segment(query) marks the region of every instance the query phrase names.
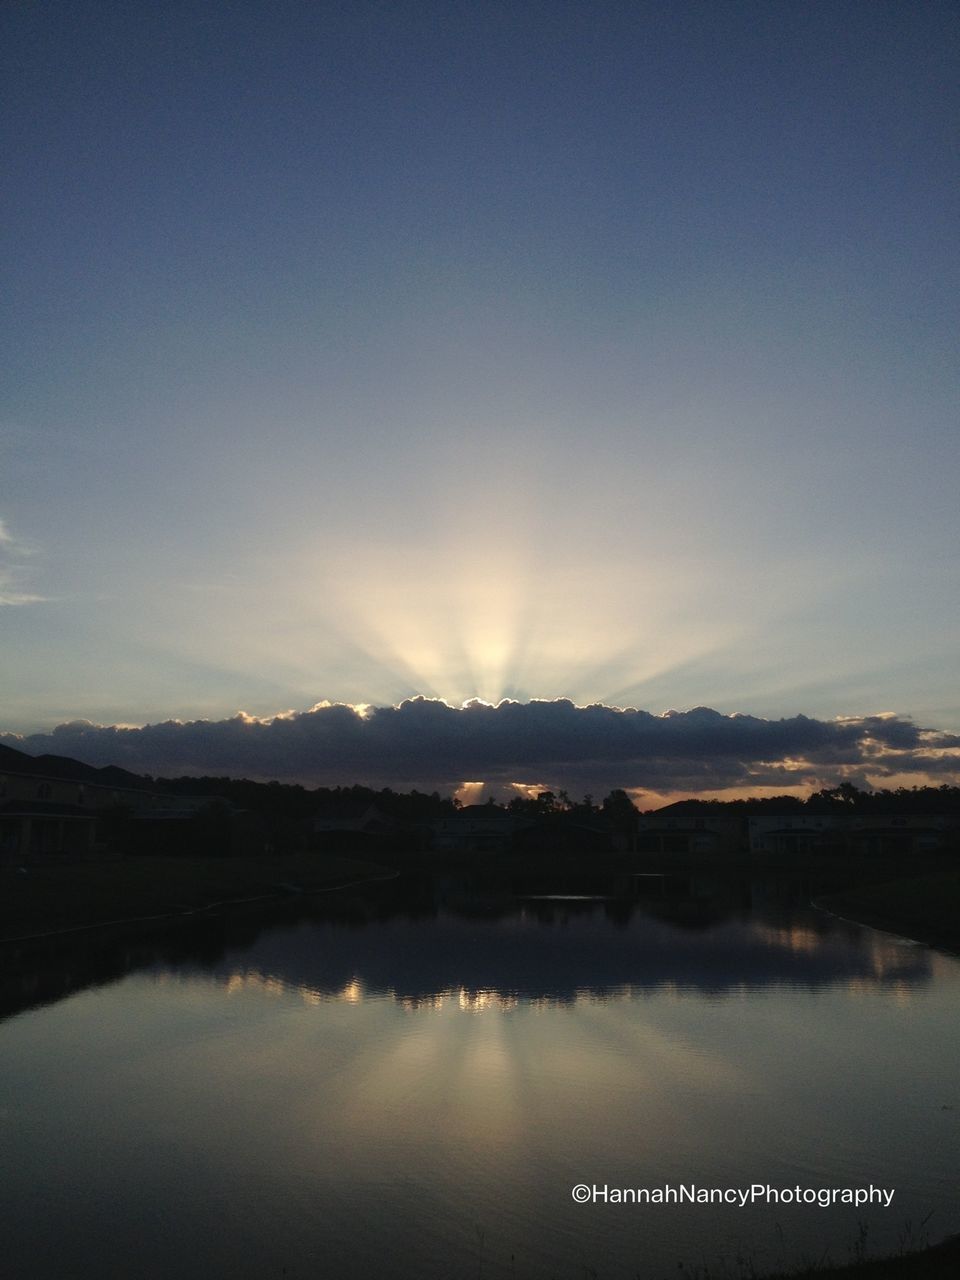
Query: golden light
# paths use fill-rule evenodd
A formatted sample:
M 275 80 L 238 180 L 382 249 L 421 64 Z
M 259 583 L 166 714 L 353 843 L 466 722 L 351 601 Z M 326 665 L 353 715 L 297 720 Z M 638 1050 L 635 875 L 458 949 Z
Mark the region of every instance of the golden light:
M 464 806 L 471 805 L 478 803 L 483 792 L 485 785 L 484 781 L 463 781 L 454 794 L 454 799 Z
M 743 624 L 695 613 L 691 599 L 696 590 L 691 567 L 674 564 L 638 567 L 611 563 L 590 565 L 523 555 L 521 549 L 488 530 L 481 545 L 467 546 L 447 541 L 415 559 L 397 547 L 352 548 L 335 561 L 305 555 L 298 576 L 302 582 L 324 582 L 319 598 L 302 603 L 313 622 L 287 650 L 287 661 L 297 660 L 312 680 L 327 662 L 317 645 L 330 639 L 329 617 L 336 620 L 336 640 L 354 646 L 369 667 L 387 674 L 401 694 L 440 698 L 455 706 L 475 698 L 494 705 L 506 698 L 567 696 L 578 702 L 624 703 L 619 695 L 737 641 Z

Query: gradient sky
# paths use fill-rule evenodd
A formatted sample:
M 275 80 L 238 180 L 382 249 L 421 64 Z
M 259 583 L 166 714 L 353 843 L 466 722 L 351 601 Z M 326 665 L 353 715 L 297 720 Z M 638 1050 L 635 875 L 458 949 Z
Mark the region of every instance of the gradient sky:
M 957 138 L 960 24 L 954 3 L 498 3 L 251 2 L 19 3 L 3 9 L 6 333 L 0 442 L 0 730 L 30 734 L 79 717 L 107 724 L 304 710 L 321 700 L 389 705 L 416 694 L 446 699 L 565 698 L 651 710 L 707 706 L 766 717 L 897 715 L 960 732 Z

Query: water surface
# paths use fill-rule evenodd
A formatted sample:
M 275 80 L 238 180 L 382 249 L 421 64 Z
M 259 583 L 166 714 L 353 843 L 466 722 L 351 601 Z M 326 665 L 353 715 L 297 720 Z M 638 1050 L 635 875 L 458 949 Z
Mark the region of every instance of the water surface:
M 216 922 L 204 932 L 134 944 L 98 939 L 8 966 L 0 1041 L 0 1169 L 5 1265 L 17 1276 L 459 1277 L 666 1277 L 684 1265 L 775 1267 L 824 1254 L 843 1262 L 864 1232 L 870 1249 L 892 1249 L 923 1232 L 932 1240 L 959 1229 L 960 1111 L 960 965 L 954 958 L 816 913 L 796 884 L 703 880 L 638 882 L 603 898 L 470 892 L 452 882 L 386 888 L 310 919 Z M 577 1183 L 611 1187 L 865 1187 L 895 1188 L 892 1207 L 574 1204 L 570 1189 Z

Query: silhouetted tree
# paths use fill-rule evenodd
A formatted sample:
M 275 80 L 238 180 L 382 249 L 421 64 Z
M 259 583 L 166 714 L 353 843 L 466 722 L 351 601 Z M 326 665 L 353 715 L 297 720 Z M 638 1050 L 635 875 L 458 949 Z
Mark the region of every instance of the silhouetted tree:
M 611 820 L 635 820 L 638 811 L 624 789 L 613 789 L 602 802 L 602 813 Z

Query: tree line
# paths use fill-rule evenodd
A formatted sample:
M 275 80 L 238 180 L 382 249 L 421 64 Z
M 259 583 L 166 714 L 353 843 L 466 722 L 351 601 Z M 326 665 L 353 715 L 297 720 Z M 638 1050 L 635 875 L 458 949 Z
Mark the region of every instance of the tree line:
M 223 777 L 203 776 L 158 780 L 156 784 L 172 794 L 188 796 L 219 796 L 240 809 L 291 819 L 358 811 L 371 805 L 398 822 L 414 824 L 431 822 L 453 815 L 463 807 L 455 797 L 413 790 L 406 792 L 360 785 L 308 788 L 303 785 Z M 690 798 L 679 803 L 683 811 L 748 817 L 774 813 L 904 815 L 930 813 L 960 813 L 960 787 L 947 785 L 874 790 L 864 790 L 847 781 L 835 787 L 822 789 L 803 799 L 792 795 L 728 800 Z M 575 801 L 565 790 L 545 790 L 532 795 L 518 795 L 502 804 L 490 797 L 485 805 L 529 819 L 563 818 L 575 822 L 607 821 L 620 822 L 643 811 L 632 800 L 624 788 L 616 788 L 598 802 L 590 793 Z

